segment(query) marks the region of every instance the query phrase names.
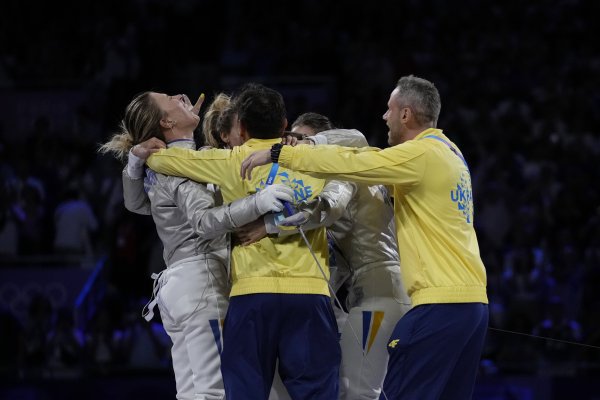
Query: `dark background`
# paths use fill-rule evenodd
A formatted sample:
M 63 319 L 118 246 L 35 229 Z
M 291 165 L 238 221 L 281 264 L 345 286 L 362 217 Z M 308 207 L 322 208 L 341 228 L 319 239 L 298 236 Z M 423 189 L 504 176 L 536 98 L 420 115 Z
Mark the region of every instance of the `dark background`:
M 483 260 L 487 266 L 491 319 L 475 399 L 526 399 L 599 398 L 600 349 L 518 335 L 509 331 L 600 346 L 600 285 L 600 205 L 598 156 L 600 152 L 600 59 L 598 19 L 600 4 L 593 1 L 348 1 L 200 1 L 132 0 L 27 2 L 10 0 L 0 4 L 0 399 L 127 398 L 174 398 L 168 342 L 157 318 L 149 325 L 139 317 L 151 290 L 150 273 L 162 269 L 161 248 L 150 217 L 135 216 L 123 209 L 120 177 L 121 163 L 96 153 L 97 145 L 110 137 L 133 95 L 145 90 L 188 94 L 192 100 L 204 91 L 208 103 L 218 91 L 232 91 L 244 82 L 258 81 L 283 93 L 290 122 L 306 110 L 328 115 L 337 126 L 362 130 L 372 146 L 386 147 L 387 129 L 381 118 L 398 77 L 413 74 L 434 81 L 441 94 L 443 106 L 438 126 L 462 148 L 472 172 L 476 226 Z M 65 247 L 56 245 L 61 219 L 77 219 L 88 231 L 86 241 Z

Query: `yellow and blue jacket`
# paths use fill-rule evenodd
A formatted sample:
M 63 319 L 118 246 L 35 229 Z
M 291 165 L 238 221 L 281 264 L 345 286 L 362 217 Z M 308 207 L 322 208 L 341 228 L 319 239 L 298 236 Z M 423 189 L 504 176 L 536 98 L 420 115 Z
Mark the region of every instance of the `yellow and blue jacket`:
M 473 203 L 470 172 L 459 149 L 440 130 L 431 128 L 422 132 L 412 140 L 383 150 L 375 148 L 352 148 L 336 146 L 284 146 L 280 154 L 279 165 L 317 176 L 373 184 L 392 185 L 394 190 L 394 210 L 404 284 L 413 304 L 488 302 L 486 291 L 486 271 L 480 256 L 477 238 L 473 225 Z

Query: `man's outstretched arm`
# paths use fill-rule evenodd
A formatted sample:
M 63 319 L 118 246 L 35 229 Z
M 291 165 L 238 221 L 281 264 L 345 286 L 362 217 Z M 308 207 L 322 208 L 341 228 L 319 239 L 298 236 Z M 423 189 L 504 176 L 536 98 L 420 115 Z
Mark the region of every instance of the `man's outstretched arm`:
M 272 157 L 276 157 L 280 165 L 291 169 L 329 179 L 337 179 L 369 184 L 384 184 L 411 187 L 419 183 L 424 172 L 425 166 L 424 148 L 417 143 L 406 142 L 406 143 L 382 150 L 374 148 L 353 148 L 334 146 L 282 146 L 280 151 L 262 150 L 251 154 L 242 164 L 240 172 L 243 178 L 250 177 L 252 169 L 259 165 L 263 165 L 273 162 Z

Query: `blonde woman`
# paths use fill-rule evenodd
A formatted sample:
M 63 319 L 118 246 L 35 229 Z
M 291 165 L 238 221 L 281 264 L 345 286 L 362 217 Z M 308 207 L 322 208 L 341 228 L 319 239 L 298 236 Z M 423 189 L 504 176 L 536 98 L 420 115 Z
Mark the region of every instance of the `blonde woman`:
M 254 195 L 223 205 L 216 198 L 214 191 L 202 184 L 183 178 L 162 175 L 148 169 L 144 181 L 139 176 L 139 164 L 136 170 L 136 162 L 129 162 L 123 173 L 126 204 L 128 208 L 135 207 L 137 212 L 151 214 L 164 247 L 164 260 L 167 268 L 155 277 L 155 297 L 146 314 L 147 319 L 151 318 L 154 304 L 158 305 L 165 329 L 173 341 L 172 354 L 178 399 L 224 399 L 224 389 L 220 370 L 221 334 L 221 323 L 227 309 L 229 289 L 227 266 L 228 244 L 225 233 L 268 212 L 283 210 L 282 201 L 292 201 L 292 190 L 282 185 L 275 185 Z M 167 146 L 195 149 L 193 132 L 199 122 L 198 113 L 203 97 L 193 107 L 185 95 L 172 96 L 154 92 L 145 92 L 135 97 L 127 107 L 119 132 L 99 149 L 104 153 L 111 152 L 121 159 L 126 158 L 133 146 L 148 140 Z M 139 193 L 139 185 L 144 185 L 148 196 Z M 143 150 L 150 153 L 154 150 Z

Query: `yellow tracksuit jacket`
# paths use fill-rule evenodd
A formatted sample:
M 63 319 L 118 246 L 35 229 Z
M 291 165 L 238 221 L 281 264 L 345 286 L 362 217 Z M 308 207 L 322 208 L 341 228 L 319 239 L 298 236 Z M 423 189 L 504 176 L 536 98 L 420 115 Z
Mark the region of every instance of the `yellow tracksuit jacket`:
M 481 259 L 476 235 L 473 225 L 473 204 L 470 173 L 457 147 L 439 129 L 427 129 L 412 140 L 383 150 L 372 148 L 351 148 L 335 146 L 284 146 L 280 154 L 279 165 L 317 176 L 373 184 L 384 184 L 393 186 L 395 215 L 404 284 L 413 304 L 487 302 L 486 285 L 486 271 Z M 455 149 L 455 154 L 443 140 Z

